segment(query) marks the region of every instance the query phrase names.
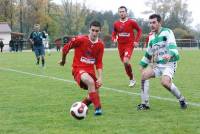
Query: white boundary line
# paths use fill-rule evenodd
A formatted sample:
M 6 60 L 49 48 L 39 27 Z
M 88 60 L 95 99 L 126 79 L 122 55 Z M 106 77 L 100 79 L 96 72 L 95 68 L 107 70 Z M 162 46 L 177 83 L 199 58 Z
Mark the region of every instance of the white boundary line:
M 22 71 L 9 68 L 1 68 L 0 66 L 0 70 L 2 71 L 6 71 L 20 73 L 22 74 L 34 76 L 43 78 L 47 78 L 55 80 L 62 81 L 75 84 L 76 82 L 72 80 L 70 80 L 64 79 L 52 76 L 43 75 L 31 73 L 30 72 L 26 72 Z M 138 93 L 136 93 L 125 91 L 118 89 L 107 87 L 102 86 L 101 88 L 103 88 L 103 89 L 112 91 L 125 94 L 139 96 L 141 95 Z M 157 96 L 150 96 L 150 97 L 155 99 L 168 101 L 173 102 L 178 102 L 178 101 L 174 99 L 161 97 Z M 192 106 L 200 107 L 200 103 L 188 102 L 187 103 Z

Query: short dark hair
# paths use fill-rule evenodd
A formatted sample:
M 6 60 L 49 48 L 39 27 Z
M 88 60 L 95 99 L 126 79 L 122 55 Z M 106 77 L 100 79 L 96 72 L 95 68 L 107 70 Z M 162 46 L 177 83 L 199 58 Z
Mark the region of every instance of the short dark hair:
M 99 27 L 101 30 L 101 23 L 98 21 L 92 21 L 90 24 L 90 29 L 92 26 Z
M 149 16 L 149 19 L 152 19 L 157 18 L 157 21 L 160 22 L 161 22 L 161 16 L 158 14 L 153 14 Z
M 127 8 L 124 6 L 120 6 L 118 9 L 118 10 L 122 8 L 124 8 L 127 13 Z

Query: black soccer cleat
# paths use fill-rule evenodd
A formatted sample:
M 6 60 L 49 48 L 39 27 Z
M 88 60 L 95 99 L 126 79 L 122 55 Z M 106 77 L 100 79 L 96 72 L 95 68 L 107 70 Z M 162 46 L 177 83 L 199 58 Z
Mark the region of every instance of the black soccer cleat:
M 182 109 L 186 109 L 187 108 L 187 104 L 185 100 L 186 99 L 182 100 L 179 101 L 180 105 L 181 110 Z
M 144 104 L 140 104 L 137 106 L 137 110 L 149 110 L 150 108 L 150 107 Z

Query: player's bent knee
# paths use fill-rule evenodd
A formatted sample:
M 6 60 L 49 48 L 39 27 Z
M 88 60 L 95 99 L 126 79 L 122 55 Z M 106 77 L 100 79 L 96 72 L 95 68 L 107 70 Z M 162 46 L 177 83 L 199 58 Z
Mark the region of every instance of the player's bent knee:
M 161 80 L 161 83 L 165 88 L 169 88 L 170 86 L 170 82 L 166 80 Z
M 95 83 L 93 79 L 88 79 L 88 84 L 91 85 L 95 85 Z
M 129 59 L 128 58 L 124 58 L 123 62 L 125 66 L 126 65 L 129 65 Z
M 93 79 L 94 78 L 89 77 L 85 77 L 83 81 L 89 86 L 95 85 L 95 83 Z
M 149 80 L 148 75 L 146 72 L 142 72 L 142 77 L 141 75 L 142 79 L 143 80 L 147 80 L 148 78 Z
M 161 84 L 165 87 L 167 88 L 170 87 L 171 83 L 171 79 L 167 76 L 163 76 L 161 79 Z

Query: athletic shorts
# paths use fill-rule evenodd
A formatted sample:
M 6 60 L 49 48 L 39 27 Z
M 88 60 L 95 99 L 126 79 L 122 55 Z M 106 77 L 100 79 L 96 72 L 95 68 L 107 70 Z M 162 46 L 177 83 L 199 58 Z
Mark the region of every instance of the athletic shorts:
M 97 79 L 94 71 L 93 73 L 91 70 L 91 72 L 80 69 L 74 69 L 72 70 L 72 74 L 74 77 L 75 82 L 76 81 L 80 88 L 82 88 L 86 90 L 88 89 L 88 86 L 84 83 L 83 82 L 82 80 L 81 82 L 81 75 L 84 73 L 88 73 L 93 79 L 94 80 L 96 89 L 98 89 L 96 81 Z
M 118 44 L 118 50 L 121 61 L 123 62 L 125 56 L 126 57 L 129 59 L 130 59 L 132 55 L 132 53 L 134 49 L 133 43 L 129 43 L 131 44 Z
M 45 55 L 45 50 L 43 45 L 39 46 L 35 46 L 33 47 L 36 57 L 43 56 Z
M 155 72 L 155 77 L 159 77 L 165 75 L 169 76 L 172 80 L 175 73 L 177 67 L 177 63 L 175 62 L 170 62 L 166 64 L 158 64 L 153 68 L 154 74 Z

